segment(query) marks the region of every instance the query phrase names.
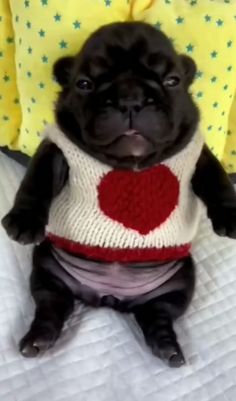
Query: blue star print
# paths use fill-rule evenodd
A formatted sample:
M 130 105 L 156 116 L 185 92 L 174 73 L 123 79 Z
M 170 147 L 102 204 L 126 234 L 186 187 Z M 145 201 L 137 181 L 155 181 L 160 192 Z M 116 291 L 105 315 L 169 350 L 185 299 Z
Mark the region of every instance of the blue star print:
M 176 18 L 176 23 L 178 24 L 182 24 L 184 22 L 184 18 L 183 17 L 180 17 Z
M 218 53 L 216 51 L 212 51 L 211 53 L 211 57 L 214 58 L 216 58 Z
M 193 53 L 194 46 L 192 44 L 188 44 L 186 47 L 187 52 L 191 53 L 192 51 Z
M 44 55 L 41 57 L 41 58 L 43 62 L 43 63 L 47 63 L 48 61 L 48 57 Z
M 221 27 L 223 24 L 223 20 L 219 19 L 216 21 L 218 27 Z
M 9 76 L 5 74 L 3 78 L 4 81 L 7 82 L 11 79 L 10 78 Z
M 197 93 L 197 97 L 200 98 L 203 96 L 203 92 L 201 91 Z
M 206 22 L 210 22 L 211 20 L 211 16 L 207 15 L 204 17 Z
M 77 20 L 73 22 L 74 28 L 75 29 L 80 29 L 81 27 L 81 22 L 80 22 Z
M 63 40 L 60 42 L 59 41 L 60 48 L 67 48 L 68 44 L 68 43 Z
M 161 29 L 162 23 L 158 21 L 159 22 L 156 22 L 155 26 L 154 24 L 155 28 L 160 29 Z
M 45 31 L 41 29 L 39 32 L 38 32 L 40 37 L 45 37 Z
M 197 71 L 196 74 L 196 78 L 201 78 L 203 74 L 203 72 L 201 71 Z
M 60 22 L 61 20 L 61 15 L 57 13 L 58 14 L 54 15 L 54 18 L 55 22 Z

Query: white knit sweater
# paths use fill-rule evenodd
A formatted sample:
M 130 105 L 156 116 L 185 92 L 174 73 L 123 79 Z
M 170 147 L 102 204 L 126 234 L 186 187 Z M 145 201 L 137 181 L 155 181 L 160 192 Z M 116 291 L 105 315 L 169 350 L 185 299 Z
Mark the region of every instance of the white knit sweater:
M 196 233 L 200 217 L 200 201 L 192 191 L 191 180 L 203 146 L 203 140 L 198 130 L 187 147 L 177 154 L 158 165 L 141 171 L 116 170 L 88 155 L 73 144 L 56 126 L 52 126 L 47 128 L 46 137 L 58 146 L 62 151 L 69 166 L 69 179 L 62 191 L 53 201 L 50 209 L 47 230 L 47 235 L 57 246 L 89 258 L 108 261 L 130 261 L 161 260 L 172 259 L 186 256 L 189 251 L 190 244 Z

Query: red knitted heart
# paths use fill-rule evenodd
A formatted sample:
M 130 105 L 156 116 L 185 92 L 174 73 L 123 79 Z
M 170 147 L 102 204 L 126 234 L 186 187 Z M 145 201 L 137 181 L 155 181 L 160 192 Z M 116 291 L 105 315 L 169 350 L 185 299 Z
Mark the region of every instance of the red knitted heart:
M 171 172 L 169 168 L 163 165 L 159 165 L 146 170 L 136 172 L 132 171 L 113 170 L 103 177 L 98 187 L 98 197 L 101 210 L 110 218 L 121 223 L 127 228 L 131 228 L 142 234 L 147 234 L 152 230 L 160 226 L 170 215 L 178 203 L 179 191 L 179 183 L 177 177 Z

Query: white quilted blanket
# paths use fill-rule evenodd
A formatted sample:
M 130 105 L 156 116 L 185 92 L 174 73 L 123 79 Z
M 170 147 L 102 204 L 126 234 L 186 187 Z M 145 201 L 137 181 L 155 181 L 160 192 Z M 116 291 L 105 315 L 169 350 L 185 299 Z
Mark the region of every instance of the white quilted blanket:
M 209 224 L 205 218 L 194 247 L 194 254 L 197 265 L 197 286 L 194 299 L 186 315 L 177 322 L 176 327 L 188 364 L 180 369 L 170 369 L 152 355 L 144 343 L 141 333 L 132 318 L 107 309 L 94 310 L 89 308 L 79 309 L 66 326 L 63 334 L 54 349 L 38 359 L 25 359 L 18 353 L 17 346 L 19 340 L 26 331 L 33 316 L 34 306 L 28 288 L 28 278 L 31 267 L 31 248 L 18 245 L 10 241 L 0 227 L 0 401 L 7 401 L 176 401 L 236 401 L 236 241 L 219 238 L 213 234 Z M 0 154 L 0 218 L 9 208 L 24 171 L 20 166 Z

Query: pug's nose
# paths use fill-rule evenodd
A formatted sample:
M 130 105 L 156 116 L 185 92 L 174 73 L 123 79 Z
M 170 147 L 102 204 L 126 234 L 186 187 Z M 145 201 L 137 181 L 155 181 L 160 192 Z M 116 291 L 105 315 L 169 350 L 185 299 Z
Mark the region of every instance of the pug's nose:
M 143 105 L 143 103 L 141 99 L 121 99 L 119 103 L 119 107 L 121 112 L 124 113 L 128 112 L 129 113 L 137 113 L 142 109 Z

